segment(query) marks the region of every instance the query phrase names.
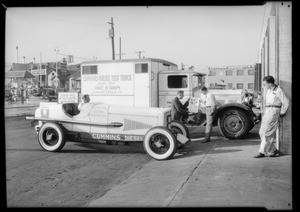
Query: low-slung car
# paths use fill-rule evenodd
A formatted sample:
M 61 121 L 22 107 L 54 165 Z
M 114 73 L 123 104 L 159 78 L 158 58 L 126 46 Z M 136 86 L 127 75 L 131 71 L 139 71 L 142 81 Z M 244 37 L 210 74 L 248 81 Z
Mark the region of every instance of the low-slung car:
M 190 141 L 189 136 L 189 132 L 186 126 L 180 122 L 176 121 L 171 121 L 170 108 L 158 108 L 138 107 L 111 105 L 99 102 L 95 103 L 90 102 L 83 105 L 80 112 L 77 107 L 79 104 L 73 103 L 41 102 L 39 107 L 36 110 L 34 116 L 27 116 L 26 119 L 31 119 L 37 133 L 39 143 L 43 149 L 53 152 L 60 151 L 64 146 L 67 141 L 73 142 L 94 143 L 106 143 L 110 141 L 135 142 L 142 141 L 145 152 L 153 158 L 157 160 L 164 160 L 172 158 L 178 148 L 181 148 Z

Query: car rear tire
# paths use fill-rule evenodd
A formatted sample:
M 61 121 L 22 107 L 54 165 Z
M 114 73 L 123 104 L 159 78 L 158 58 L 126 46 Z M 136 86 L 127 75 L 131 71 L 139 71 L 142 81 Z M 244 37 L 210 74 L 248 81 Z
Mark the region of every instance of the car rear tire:
M 249 118 L 248 117 L 246 112 L 241 110 L 242 109 L 230 109 L 223 111 L 221 115 L 220 114 L 219 122 L 218 122 L 221 133 L 227 138 L 232 139 L 237 139 L 242 137 L 246 134 L 248 133 L 251 128 L 251 122 Z
M 44 149 L 51 152 L 57 152 L 61 150 L 64 147 L 65 143 L 66 142 L 64 133 L 62 128 L 57 124 L 49 122 L 48 122 L 44 124 L 43 124 L 38 133 L 38 139 L 39 143 L 43 149 Z
M 178 133 L 179 133 L 187 137 L 188 138 L 190 138 L 189 132 L 187 127 L 182 123 L 180 121 L 174 120 L 170 123 L 169 127 L 174 134 L 175 136 L 176 137 Z M 181 149 L 186 145 L 179 142 L 177 142 L 178 144 L 177 149 Z
M 154 127 L 147 132 L 144 139 L 143 146 L 146 153 L 153 158 L 157 160 L 166 160 L 172 158 L 176 152 L 177 148 L 177 140 L 175 136 L 171 130 L 165 127 Z

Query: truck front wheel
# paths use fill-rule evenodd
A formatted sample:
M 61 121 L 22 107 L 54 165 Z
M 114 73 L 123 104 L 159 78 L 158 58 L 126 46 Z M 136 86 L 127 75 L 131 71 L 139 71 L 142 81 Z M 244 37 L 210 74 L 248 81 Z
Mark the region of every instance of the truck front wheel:
M 241 110 L 242 109 L 229 109 L 222 112 L 222 113 L 219 119 L 219 127 L 222 133 L 226 138 L 233 139 L 241 138 L 243 136 L 248 133 L 251 126 L 251 122 L 249 118 L 248 117 L 246 112 Z
M 176 153 L 177 147 L 177 140 L 174 135 L 168 128 L 164 127 L 154 127 L 147 132 L 145 136 L 143 144 L 145 152 L 153 158 L 157 160 L 164 160 L 172 158 L 175 153 Z

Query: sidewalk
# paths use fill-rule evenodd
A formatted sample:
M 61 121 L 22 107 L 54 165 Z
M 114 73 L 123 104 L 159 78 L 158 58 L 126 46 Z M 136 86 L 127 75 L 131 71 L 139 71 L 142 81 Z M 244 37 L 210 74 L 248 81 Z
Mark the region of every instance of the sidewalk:
M 237 140 L 229 140 L 222 137 L 215 136 L 211 139 L 215 141 L 208 143 L 200 143 L 202 139 L 194 140 L 181 150 L 178 150 L 173 159 L 165 161 L 160 161 L 152 160 L 141 169 L 109 191 L 103 196 L 89 203 L 87 207 L 264 207 L 268 209 L 292 209 L 292 177 L 291 156 L 282 156 L 274 158 L 252 158 L 257 152 L 259 147 L 260 141 L 257 135 L 258 128 L 256 127 L 250 135 L 249 139 Z
M 23 104 L 19 101 L 16 103 L 9 103 L 6 101 L 5 101 L 4 106 L 5 112 L 4 110 L 5 117 L 25 116 L 28 115 L 34 115 L 34 113 L 40 102 L 47 102 L 50 100 L 39 98 L 41 97 L 30 96 L 30 97 L 27 103 L 25 100 Z

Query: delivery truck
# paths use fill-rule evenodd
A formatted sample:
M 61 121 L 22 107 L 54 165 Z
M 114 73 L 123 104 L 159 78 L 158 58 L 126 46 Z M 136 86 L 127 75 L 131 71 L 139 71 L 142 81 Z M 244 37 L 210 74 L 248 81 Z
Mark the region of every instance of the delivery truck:
M 139 59 L 113 60 L 91 61 L 81 63 L 81 94 L 89 94 L 92 102 L 103 102 L 109 104 L 129 106 L 156 107 L 170 107 L 172 100 L 176 95 L 178 90 L 183 90 L 185 95 L 183 99 L 183 104 L 190 96 L 189 117 L 186 125 L 199 126 L 205 126 L 206 122 L 205 117 L 205 111 L 202 105 L 197 101 L 201 96 L 200 89 L 205 83 L 205 74 L 190 70 L 179 70 L 177 65 L 166 60 L 154 58 L 143 58 Z M 240 138 L 249 132 L 257 121 L 259 116 L 255 115 L 249 103 L 243 105 L 241 97 L 241 90 L 227 91 L 212 91 L 216 97 L 218 107 L 214 117 L 213 125 L 218 126 L 225 137 L 230 138 Z

